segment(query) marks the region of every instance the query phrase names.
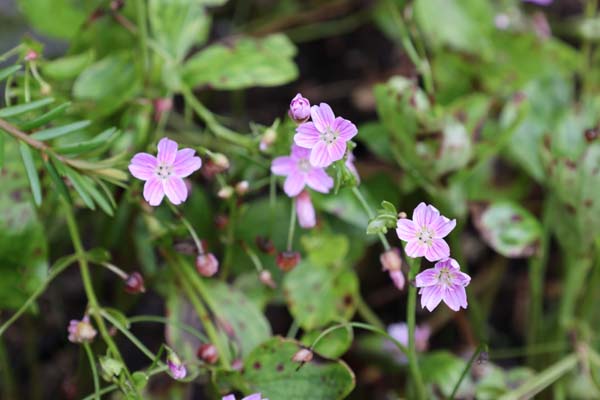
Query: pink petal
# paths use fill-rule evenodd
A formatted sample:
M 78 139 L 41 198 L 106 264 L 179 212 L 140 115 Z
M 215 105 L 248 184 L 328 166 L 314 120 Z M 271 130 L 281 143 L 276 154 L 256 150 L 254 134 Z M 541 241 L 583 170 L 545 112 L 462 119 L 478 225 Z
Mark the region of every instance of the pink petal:
M 408 347 L 408 327 L 406 323 L 394 323 L 389 326 L 387 330 L 389 335 L 402 344 Z
M 252 394 L 243 398 L 242 400 L 262 400 L 262 396 L 261 393 L 254 393 L 256 394 Z
M 304 159 L 308 159 L 310 155 L 310 149 L 299 146 L 295 144 L 292 144 L 291 151 L 291 158 L 297 161 L 297 160 Z
M 222 397 L 222 400 L 236 400 L 235 397 L 235 395 L 232 394 Z
M 313 168 L 306 176 L 306 184 L 311 188 L 316 191 L 323 193 L 328 193 L 333 186 L 334 182 L 332 178 L 322 169 L 318 168 Z
M 282 176 L 286 176 L 290 174 L 297 169 L 296 163 L 291 157 L 287 156 L 278 157 L 273 160 L 271 166 L 271 172 L 276 175 Z
M 433 232 L 434 238 L 443 238 L 449 234 L 456 226 L 456 219 L 450 220 L 444 216 L 440 216 L 436 219 L 435 219 L 431 225 Z
M 326 146 L 329 154 L 330 163 L 339 160 L 343 158 L 346 150 L 346 141 L 340 138 L 339 138 Z
M 425 254 L 425 258 L 429 261 L 433 262 L 450 257 L 450 250 L 448 244 L 442 239 L 433 239 L 431 245 L 427 246 L 427 250 Z
M 157 166 L 158 161 L 155 157 L 147 153 L 137 153 L 132 159 L 129 166 L 129 170 L 134 177 L 143 180 L 147 180 L 154 176 L 154 172 Z
M 454 311 L 458 311 L 462 307 L 467 309 L 467 304 L 466 291 L 464 287 L 457 285 L 453 285 L 455 286 L 450 287 L 445 290 L 443 295 L 443 299 L 447 306 Z
M 321 132 L 325 132 L 328 128 L 332 126 L 335 120 L 334 114 L 330 106 L 326 103 L 320 103 L 320 106 L 311 106 L 311 114 L 312 120 L 317 130 Z
M 331 163 L 331 161 L 326 143 L 323 141 L 319 141 L 312 149 L 310 156 L 310 163 L 315 167 L 328 167 Z
M 400 218 L 397 223 L 397 228 L 396 232 L 400 240 L 409 241 L 416 239 L 417 235 L 417 229 L 414 222 L 412 220 L 405 218 Z
M 427 246 L 421 243 L 420 241 L 416 240 L 410 240 L 407 244 L 405 249 L 407 256 L 414 258 L 420 257 L 424 256 L 427 250 Z
M 418 204 L 418 205 L 414 210 L 413 212 L 412 219 L 418 227 L 422 227 L 425 226 L 425 214 L 427 209 L 427 205 L 423 202 L 422 202 Z
M 165 194 L 172 203 L 176 205 L 183 203 L 187 199 L 188 193 L 185 183 L 182 178 L 172 176 L 168 179 L 164 181 L 163 185 Z
M 415 279 L 415 283 L 416 287 L 426 287 L 436 285 L 438 284 L 438 271 L 434 268 L 430 268 L 423 271 L 416 275 Z
M 284 183 L 284 192 L 290 197 L 295 197 L 301 192 L 305 185 L 305 178 L 303 174 L 297 172 L 293 172 L 288 175 Z
M 162 182 L 157 178 L 152 178 L 145 182 L 143 194 L 145 200 L 152 206 L 157 206 L 161 203 L 165 193 L 164 192 Z
M 189 148 L 180 150 L 176 153 L 176 157 L 173 166 L 173 173 L 180 178 L 184 178 L 190 175 L 197 170 L 202 166 L 202 162 L 200 157 L 195 156 L 195 150 Z
M 164 138 L 159 141 L 158 146 L 158 152 L 157 157 L 159 162 L 168 165 L 172 165 L 174 162 L 177 154 L 177 150 L 178 146 L 176 142 L 167 138 Z
M 333 130 L 338 132 L 340 136 L 343 140 L 347 141 L 353 138 L 358 132 L 356 126 L 350 121 L 340 117 L 336 117 L 333 126 Z
M 455 283 L 464 287 L 468 286 L 471 280 L 471 277 L 465 273 L 459 271 L 455 273 L 454 278 L 454 283 Z
M 320 133 L 312 122 L 308 122 L 302 124 L 296 128 L 296 133 L 294 136 L 294 141 L 298 146 L 306 148 L 313 148 L 320 139 Z
M 305 190 L 297 196 L 296 201 L 296 211 L 298 219 L 299 225 L 303 228 L 307 229 L 312 228 L 316 225 L 316 213 L 309 195 Z
M 422 288 L 420 292 L 421 294 L 421 304 L 423 308 L 427 308 L 430 312 L 434 310 L 439 304 L 442 300 L 442 294 L 443 296 L 442 290 L 440 286 L 436 285 L 437 286 L 433 286 Z
M 390 277 L 397 289 L 402 290 L 404 290 L 403 289 L 405 285 L 405 278 L 401 270 L 391 270 L 390 269 L 389 274 Z

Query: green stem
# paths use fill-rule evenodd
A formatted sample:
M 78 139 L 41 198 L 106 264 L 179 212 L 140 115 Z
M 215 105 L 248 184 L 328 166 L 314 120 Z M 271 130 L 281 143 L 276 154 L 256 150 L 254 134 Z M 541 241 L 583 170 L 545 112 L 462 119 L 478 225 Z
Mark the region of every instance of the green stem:
M 104 319 L 105 319 L 118 329 L 129 341 L 133 344 L 147 357 L 152 361 L 156 360 L 155 354 L 148 349 L 141 341 L 126 328 L 122 326 L 120 322 L 116 319 L 111 316 L 107 311 L 101 310 L 100 313 Z
M 385 325 L 383 323 L 379 318 L 371 309 L 365 301 L 360 293 L 357 297 L 357 311 L 362 318 L 368 323 L 380 329 L 384 329 Z
M 92 372 L 94 387 L 94 400 L 100 400 L 100 391 L 99 378 L 98 374 L 95 360 L 89 343 L 85 342 L 83 344 L 90 366 Z
M 299 329 L 299 325 L 297 321 L 294 319 L 286 335 L 287 338 L 295 338 L 297 334 Z
M 223 261 L 223 267 L 221 273 L 222 279 L 226 280 L 228 275 L 231 267 L 233 257 L 235 240 L 235 233 L 236 205 L 236 199 L 234 195 L 229 200 L 230 211 L 229 212 L 229 219 L 227 227 L 227 235 L 226 242 L 225 253 Z
M 142 69 L 145 72 L 148 68 L 149 65 L 148 60 L 147 28 L 146 19 L 146 8 L 143 0 L 135 0 L 136 13 L 137 19 L 138 30 L 139 34 L 138 34 L 140 46 Z
M 462 382 L 471 368 L 472 365 L 482 351 L 488 347 L 484 344 L 480 344 L 475 351 L 466 365 L 458 381 L 457 381 L 449 398 L 449 400 L 454 400 L 455 397 Z
M 169 207 L 174 214 L 184 225 L 192 237 L 197 249 L 199 255 L 205 254 L 205 250 L 200 239 L 197 234 L 195 230 L 189 221 L 185 217 L 172 203 L 168 202 Z
M 575 317 L 576 307 L 579 295 L 585 284 L 585 280 L 592 263 L 590 258 L 584 255 L 574 254 L 565 254 L 566 264 L 566 278 L 564 282 L 562 297 L 559 312 L 559 324 L 560 328 L 558 332 L 562 335 L 568 328 Z
M 6 60 L 8 58 L 16 54 L 20 51 L 23 46 L 23 44 L 20 44 L 15 47 L 11 49 L 0 55 L 0 62 L 2 62 Z
M 287 251 L 292 251 L 294 234 L 295 233 L 296 219 L 296 200 L 297 199 L 293 198 L 291 204 L 291 208 L 289 224 L 288 231 L 287 247 Z
M 410 267 L 408 277 L 409 284 L 408 295 L 407 309 L 406 313 L 407 317 L 408 333 L 408 352 L 407 356 L 410 370 L 416 389 L 416 394 L 418 399 L 422 400 L 426 398 L 425 390 L 417 358 L 415 338 L 416 318 L 416 306 L 417 288 L 412 283 L 419 271 L 421 259 L 416 259 L 408 257 L 408 262 Z
M 13 372 L 14 369 L 11 364 L 7 353 L 6 348 L 4 341 L 0 337 L 0 371 L 2 371 L 2 389 L 1 394 L 7 399 L 16 399 L 20 397 L 17 395 Z
M 352 191 L 355 196 L 365 211 L 369 219 L 373 219 L 375 216 L 375 212 L 371 208 L 362 194 L 356 186 L 352 188 Z M 378 233 L 378 236 L 384 248 L 387 252 L 391 247 L 386 237 L 382 233 Z
M 118 389 L 119 387 L 118 385 L 114 384 L 101 389 L 98 393 L 98 394 L 102 396 L 102 395 L 107 394 Z M 164 372 L 168 370 L 168 368 L 166 365 L 158 368 L 153 369 L 145 373 L 149 376 L 157 375 L 158 374 Z M 83 400 L 93 400 L 96 394 L 94 393 L 83 398 Z

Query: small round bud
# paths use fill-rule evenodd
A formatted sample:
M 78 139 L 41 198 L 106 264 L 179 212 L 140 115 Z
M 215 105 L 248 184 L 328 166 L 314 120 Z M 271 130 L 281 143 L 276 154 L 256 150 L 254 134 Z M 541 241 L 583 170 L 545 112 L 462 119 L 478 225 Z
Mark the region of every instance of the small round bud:
M 218 191 L 217 196 L 222 199 L 230 199 L 234 192 L 234 189 L 230 186 L 225 186 Z
M 33 50 L 29 49 L 31 50 L 28 50 L 24 58 L 25 61 L 32 61 L 36 60 L 39 56 L 37 52 Z
M 276 258 L 276 262 L 278 266 L 282 271 L 286 272 L 291 270 L 300 262 L 301 258 L 300 253 L 292 251 L 282 251 L 284 252 L 279 252 Z
M 303 348 L 296 352 L 292 358 L 293 363 L 294 362 L 305 363 L 310 362 L 313 358 L 313 353 L 310 349 Z
M 266 237 L 262 236 L 257 236 L 255 240 L 255 242 L 257 246 L 260 251 L 266 254 L 273 255 L 275 252 L 275 248 L 272 240 Z
M 248 181 L 244 180 L 239 182 L 238 182 L 235 187 L 235 191 L 239 196 L 243 196 L 247 192 L 249 188 L 249 184 Z
M 116 12 L 123 8 L 124 4 L 124 0 L 112 0 L 110 4 L 110 9 L 114 12 Z
M 288 114 L 296 123 L 302 123 L 306 121 L 310 116 L 310 104 L 309 100 L 305 98 L 299 93 L 291 100 L 290 107 Z
M 276 284 L 273 279 L 271 274 L 270 271 L 266 270 L 262 270 L 259 275 L 259 279 L 261 283 L 272 288 L 276 288 Z
M 211 277 L 215 275 L 218 271 L 219 267 L 219 262 L 215 256 L 211 253 L 204 253 L 206 254 L 201 254 L 197 256 L 196 261 L 196 267 L 198 272 L 202 275 L 206 277 Z
M 143 276 L 137 271 L 130 274 L 125 281 L 125 288 L 124 288 L 127 293 L 133 294 L 144 293 L 145 291 L 144 281 Z
M 217 349 L 214 345 L 209 343 L 205 343 L 198 348 L 197 355 L 200 359 L 208 364 L 214 364 L 218 361 L 219 357 Z
M 221 172 L 223 172 L 230 168 L 230 164 L 229 160 L 224 154 L 220 153 L 216 153 L 211 157 L 213 162 L 217 167 L 221 169 L 220 173 Z
M 260 151 L 264 152 L 268 150 L 272 145 L 275 141 L 277 137 L 277 134 L 276 130 L 272 128 L 267 128 L 269 129 L 266 129 L 261 138 L 259 146 Z
M 406 213 L 402 211 L 403 212 L 399 212 L 398 214 L 398 218 L 401 219 L 405 219 L 407 218 L 407 214 Z
M 243 368 L 243 361 L 240 359 L 236 359 L 232 361 L 231 368 L 235 371 L 241 371 Z

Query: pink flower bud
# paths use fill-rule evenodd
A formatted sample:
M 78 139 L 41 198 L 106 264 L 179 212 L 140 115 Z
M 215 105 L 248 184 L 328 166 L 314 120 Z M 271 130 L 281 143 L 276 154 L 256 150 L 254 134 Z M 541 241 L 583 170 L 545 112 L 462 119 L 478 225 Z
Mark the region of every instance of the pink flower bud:
M 289 115 L 294 121 L 298 123 L 302 123 L 306 121 L 310 116 L 310 104 L 309 100 L 305 98 L 299 93 L 292 99 L 290 104 Z
M 262 236 L 257 236 L 255 240 L 257 246 L 260 251 L 266 254 L 272 255 L 275 254 L 275 248 L 272 240 L 266 237 Z
M 198 272 L 202 275 L 206 277 L 211 277 L 217 273 L 219 268 L 219 262 L 215 256 L 211 253 L 204 253 L 206 254 L 201 254 L 197 256 L 196 261 L 196 267 Z
M 275 129 L 269 128 L 263 133 L 263 134 L 260 141 L 259 147 L 260 151 L 264 152 L 268 150 L 275 141 L 277 137 L 277 133 Z
M 234 192 L 234 189 L 230 186 L 224 186 L 218 191 L 217 196 L 222 199 L 230 199 Z
M 78 343 L 91 342 L 94 338 L 96 336 L 97 332 L 91 324 L 88 315 L 85 315 L 81 321 L 77 320 L 71 320 L 68 327 L 68 334 L 69 332 L 68 340 L 74 343 Z
M 218 360 L 219 356 L 216 347 L 212 344 L 206 343 L 201 345 L 198 349 L 197 354 L 198 358 L 199 358 L 208 364 L 215 364 Z
M 187 370 L 185 366 L 176 353 L 170 350 L 167 359 L 167 364 L 170 371 L 172 377 L 177 380 L 180 380 L 185 378 L 187 374 Z
M 145 289 L 143 276 L 138 272 L 134 272 L 129 275 L 125 281 L 125 292 L 132 294 L 144 293 Z
M 402 261 L 400 256 L 400 252 L 398 248 L 391 248 L 380 255 L 380 261 L 384 271 L 400 271 L 402 266 Z
M 316 213 L 309 195 L 307 191 L 302 191 L 296 198 L 296 211 L 298 218 L 299 225 L 303 228 L 308 229 L 313 228 L 316 224 Z
M 38 54 L 36 51 L 32 50 L 28 50 L 24 58 L 25 61 L 33 61 L 37 59 L 39 55 Z
M 271 274 L 270 271 L 266 270 L 262 270 L 259 275 L 259 279 L 261 283 L 272 288 L 276 288 L 276 284 L 273 279 Z
M 244 180 L 237 183 L 235 187 L 235 191 L 239 196 L 243 196 L 247 192 L 249 188 L 249 184 L 248 181 Z
M 296 352 L 292 358 L 292 361 L 295 362 L 305 363 L 310 362 L 313 358 L 313 353 L 310 349 L 303 348 Z
M 279 252 L 276 258 L 276 262 L 278 266 L 282 271 L 286 272 L 292 270 L 300 261 L 301 257 L 298 252 L 290 251 Z
M 154 117 L 155 121 L 159 121 L 163 115 L 164 113 L 168 112 L 172 109 L 173 105 L 173 101 L 172 98 L 159 98 L 154 100 L 153 104 L 154 108 Z
M 243 368 L 243 360 L 239 359 L 236 359 L 232 361 L 231 368 L 235 371 L 241 371 Z
M 405 279 L 404 275 L 401 270 L 396 270 L 394 271 L 390 270 L 389 273 L 390 278 L 393 282 L 396 287 L 400 290 L 404 290 L 403 289 L 405 285 Z

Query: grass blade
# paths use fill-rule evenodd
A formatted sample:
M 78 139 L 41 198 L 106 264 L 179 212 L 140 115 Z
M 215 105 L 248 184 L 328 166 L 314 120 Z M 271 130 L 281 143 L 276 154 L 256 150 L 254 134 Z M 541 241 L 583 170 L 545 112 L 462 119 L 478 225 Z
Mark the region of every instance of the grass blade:
M 26 171 L 28 179 L 30 183 L 31 188 L 35 204 L 39 207 L 42 202 L 42 196 L 41 187 L 38 174 L 34 163 L 33 156 L 31 150 L 28 145 L 20 141 L 19 146 L 21 155 Z
M 82 176 L 74 170 L 65 167 L 64 171 L 67 176 L 71 182 L 74 188 L 81 198 L 86 206 L 91 209 L 95 211 L 95 205 L 89 193 L 87 192 L 85 182 L 83 182 Z
M 37 118 L 19 125 L 22 131 L 26 131 L 40 127 L 51 121 L 65 112 L 72 103 L 68 102 L 60 105 Z
M 92 122 L 85 120 L 87 121 L 81 121 L 62 126 L 47 129 L 39 131 L 29 136 L 35 139 L 41 141 L 53 139 L 71 133 L 78 131 L 90 125 Z
M 0 118 L 6 118 L 11 117 L 25 113 L 45 106 L 55 101 L 52 97 L 43 99 L 24 104 L 19 105 L 0 109 Z

